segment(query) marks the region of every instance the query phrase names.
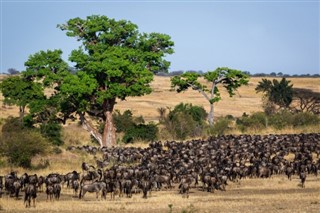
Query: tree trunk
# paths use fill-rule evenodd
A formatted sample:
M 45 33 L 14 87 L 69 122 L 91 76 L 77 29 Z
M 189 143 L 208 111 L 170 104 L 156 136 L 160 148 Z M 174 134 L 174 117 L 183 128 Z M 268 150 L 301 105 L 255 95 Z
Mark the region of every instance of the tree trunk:
M 109 100 L 105 100 L 103 104 L 103 110 L 105 117 L 105 123 L 102 138 L 102 146 L 111 147 L 115 145 L 116 145 L 116 129 L 114 126 L 112 114 L 114 107 L 115 103 L 115 99 L 107 99 Z
M 212 128 L 214 121 L 214 104 L 212 103 L 210 103 L 210 111 L 208 117 L 209 124 Z
M 87 130 L 90 134 L 92 136 L 99 142 L 101 148 L 103 145 L 102 140 L 102 136 L 98 131 L 90 122 L 85 119 L 84 114 L 80 113 L 79 116 L 80 114 L 80 119 L 83 129 Z
M 102 139 L 102 146 L 111 147 L 115 145 L 116 145 L 116 129 L 114 126 L 112 115 L 112 111 L 106 111 L 105 114 L 106 119 L 105 123 L 104 128 Z

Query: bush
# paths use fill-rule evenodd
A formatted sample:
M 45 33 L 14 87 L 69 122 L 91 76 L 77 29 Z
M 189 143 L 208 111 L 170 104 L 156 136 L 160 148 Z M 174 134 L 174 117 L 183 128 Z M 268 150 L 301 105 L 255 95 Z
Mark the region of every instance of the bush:
M 292 122 L 293 114 L 286 110 L 283 110 L 279 112 L 270 116 L 269 122 L 271 126 L 278 130 L 279 130 L 292 125 Z
M 7 157 L 9 163 L 16 166 L 20 166 L 24 168 L 31 168 L 31 161 L 34 156 L 39 154 L 43 154 L 47 152 L 48 146 L 48 141 L 38 132 L 34 130 L 28 131 L 18 131 L 13 134 L 6 134 L 2 135 L 1 140 L 1 148 L 0 152 L 3 156 Z
M 205 119 L 207 118 L 207 114 L 203 107 L 197 106 L 193 106 L 192 104 L 188 104 L 180 103 L 171 111 L 169 113 L 166 117 L 163 122 L 166 131 L 171 135 L 173 139 L 179 139 L 183 140 L 189 137 L 196 137 L 201 135 L 205 126 Z
M 150 123 L 146 125 L 144 124 L 136 124 L 132 126 L 132 127 L 125 131 L 125 133 L 123 137 L 123 142 L 126 143 L 131 143 L 135 141 L 136 140 L 153 141 L 157 139 L 158 129 L 157 125 L 153 124 L 154 123 Z
M 231 119 L 225 118 L 221 118 L 215 122 L 213 126 L 214 127 L 211 127 L 209 131 L 210 133 L 210 135 L 223 135 L 230 129 L 229 126 L 231 123 Z
M 123 132 L 124 134 L 122 141 L 125 143 L 132 143 L 137 140 L 139 140 L 152 141 L 157 139 L 158 131 L 158 127 L 154 124 L 153 123 L 145 124 L 143 123 L 145 122 L 142 116 L 137 117 L 133 116 L 132 112 L 129 110 L 124 111 L 122 115 L 117 109 L 113 115 L 113 121 L 118 133 Z
M 40 131 L 43 136 L 49 139 L 50 142 L 54 145 L 55 145 L 59 146 L 63 144 L 63 141 L 61 136 L 61 132 L 62 128 L 60 124 L 58 123 L 50 122 L 52 123 L 48 123 L 42 124 L 40 126 Z
M 241 118 L 236 119 L 236 124 L 238 129 L 242 132 L 244 132 L 250 129 L 260 130 L 267 127 L 268 123 L 268 119 L 265 113 L 263 112 L 256 112 L 249 116 L 245 112 Z
M 314 125 L 319 125 L 320 123 L 320 119 L 318 115 L 313 114 L 309 112 L 300 112 L 302 113 L 294 114 L 292 117 L 292 122 L 291 122 L 293 127 L 303 126 Z

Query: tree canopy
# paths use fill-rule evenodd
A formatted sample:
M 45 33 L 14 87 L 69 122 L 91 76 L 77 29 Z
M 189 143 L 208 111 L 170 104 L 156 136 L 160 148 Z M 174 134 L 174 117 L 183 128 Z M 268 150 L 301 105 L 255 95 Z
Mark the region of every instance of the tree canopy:
M 293 99 L 293 89 L 292 91 L 293 84 L 289 84 L 292 82 L 283 77 L 280 82 L 276 79 L 271 80 L 273 81 L 266 79 L 262 79 L 259 83 L 255 89 L 257 93 L 262 92 L 260 93 L 264 93 L 268 101 L 277 105 L 281 108 L 288 108 Z
M 74 18 L 63 24 L 58 25 L 59 29 L 65 31 L 67 36 L 76 38 L 81 44 L 78 49 L 73 50 L 68 59 L 75 64 L 75 69 L 71 69 L 61 56 L 62 50 L 53 50 L 41 51 L 30 56 L 25 63 L 26 69 L 22 74 L 25 79 L 42 85 L 42 91 L 46 88 L 51 88 L 51 93 L 45 99 L 34 101 L 30 111 L 33 117 L 42 120 L 54 119 L 64 121 L 75 114 L 80 115 L 80 120 L 84 128 L 90 132 L 99 142 L 101 146 L 111 146 L 115 144 L 115 130 L 112 118 L 112 113 L 117 100 L 123 100 L 131 96 L 141 96 L 152 92 L 150 84 L 153 79 L 153 74 L 159 71 L 167 72 L 170 63 L 163 58 L 167 55 L 173 53 L 173 43 L 169 35 L 158 33 L 139 33 L 138 26 L 128 21 L 111 19 L 105 16 L 92 15 L 84 19 Z M 103 134 L 100 134 L 93 121 L 102 119 L 104 123 Z
M 249 79 L 248 75 L 243 72 L 239 70 L 231 69 L 227 67 L 220 67 L 213 71 L 209 71 L 202 76 L 207 82 L 211 84 L 211 88 L 209 90 L 206 84 L 202 84 L 199 80 L 201 76 L 200 74 L 193 72 L 188 72 L 183 74 L 179 76 L 174 76 L 171 80 L 171 86 L 176 89 L 178 93 L 185 91 L 189 88 L 199 91 L 210 104 L 209 123 L 212 127 L 214 119 L 214 106 L 213 104 L 221 100 L 221 95 L 218 86 L 220 83 L 226 90 L 231 98 L 235 93 L 235 92 L 239 87 L 248 83 Z

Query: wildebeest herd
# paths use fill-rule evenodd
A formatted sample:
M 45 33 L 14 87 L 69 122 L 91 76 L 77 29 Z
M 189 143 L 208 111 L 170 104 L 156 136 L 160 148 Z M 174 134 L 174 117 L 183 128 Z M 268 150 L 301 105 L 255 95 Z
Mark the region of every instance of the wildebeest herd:
M 106 199 L 108 192 L 113 200 L 115 196 L 131 198 L 133 194 L 141 193 L 142 198 L 150 197 L 151 191 L 166 190 L 175 190 L 184 197 L 188 197 L 190 189 L 201 190 L 212 193 L 216 190 L 226 190 L 229 181 L 239 181 L 244 178 L 269 178 L 273 175 L 286 175 L 289 182 L 294 174 L 300 178 L 301 187 L 304 188 L 309 175 L 317 175 L 320 168 L 320 133 L 312 133 L 308 134 L 265 135 L 230 135 L 215 137 L 211 137 L 206 140 L 192 140 L 184 142 L 167 141 L 163 143 L 159 142 L 151 142 L 147 148 L 124 147 L 100 148 L 91 146 L 75 147 L 67 147 L 69 151 L 80 149 L 94 155 L 101 151 L 103 157 L 96 160 L 95 166 L 82 162 L 80 171 L 72 171 L 66 174 L 51 173 L 45 176 L 31 175 L 26 173 L 19 176 L 14 172 L 0 177 L 0 196 L 4 194 L 18 198 L 20 191 L 24 192 L 24 202 L 28 208 L 31 204 L 32 199 L 34 207 L 37 193 L 46 193 L 48 200 L 58 200 L 65 187 L 74 190 L 74 195 L 82 199 L 87 192 L 96 193 L 96 199 Z

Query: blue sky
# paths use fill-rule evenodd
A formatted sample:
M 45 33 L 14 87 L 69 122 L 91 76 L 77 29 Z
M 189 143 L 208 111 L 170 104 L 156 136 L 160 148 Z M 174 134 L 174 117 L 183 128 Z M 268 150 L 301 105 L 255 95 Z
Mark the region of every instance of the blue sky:
M 24 70 L 24 63 L 30 55 L 42 50 L 53 49 L 62 49 L 64 58 L 66 61 L 72 49 L 76 49 L 80 44 L 73 38 L 67 37 L 64 32 L 56 28 L 57 24 L 62 24 L 71 18 L 79 17 L 84 18 L 90 15 L 105 15 L 116 20 L 125 19 L 137 24 L 140 32 L 156 32 L 169 34 L 175 43 L 175 53 L 167 58 L 171 63 L 170 71 L 183 70 L 197 70 L 208 71 L 223 66 L 255 73 L 262 73 L 281 72 L 287 74 L 320 74 L 320 44 L 319 40 L 320 24 L 319 15 L 320 5 L 319 1 L 178 1 L 89 1 L 59 0 L 53 1 L 1 0 L 1 71 L 5 72 L 10 68 L 15 68 L 20 71 Z

